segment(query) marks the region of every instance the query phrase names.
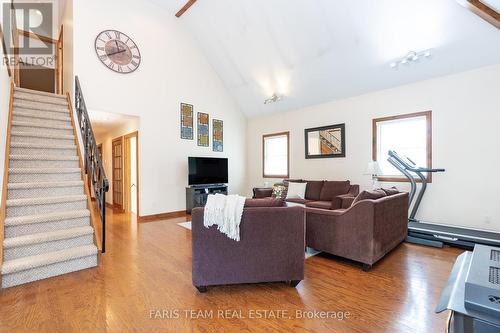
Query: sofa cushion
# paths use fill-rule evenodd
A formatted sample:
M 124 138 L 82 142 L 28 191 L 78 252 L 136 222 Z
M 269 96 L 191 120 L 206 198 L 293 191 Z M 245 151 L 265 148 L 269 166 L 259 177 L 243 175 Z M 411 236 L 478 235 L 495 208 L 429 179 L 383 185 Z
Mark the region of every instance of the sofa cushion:
M 248 207 L 281 207 L 285 205 L 285 201 L 283 199 L 277 198 L 260 198 L 258 199 L 246 199 L 244 207 L 250 208 Z
M 311 200 L 320 200 L 320 197 L 323 186 L 325 182 L 326 181 L 307 181 L 306 191 L 305 196 L 306 199 Z
M 310 200 L 297 198 L 289 198 L 291 199 L 287 199 L 284 201 L 288 202 L 300 204 L 304 204 L 304 205 L 309 202 L 311 202 Z
M 400 192 L 397 188 L 393 186 L 394 187 L 388 188 L 381 188 L 382 192 L 383 190 L 387 196 L 395 195 L 396 194 L 400 193 Z
M 360 201 L 369 199 L 374 200 L 382 198 L 387 196 L 385 192 L 377 189 L 378 190 L 366 191 L 362 191 L 354 200 L 351 206 L 355 205 L 356 203 Z
M 321 209 L 325 209 L 330 210 L 332 206 L 332 202 L 330 201 L 312 201 L 306 203 L 306 207 L 317 208 Z
M 348 193 L 350 188 L 350 181 L 326 181 L 323 186 L 320 195 L 320 200 L 323 201 L 330 201 L 334 199 L 335 197 L 339 195 Z
M 300 183 L 290 182 L 288 186 L 287 196 L 286 197 L 287 199 L 294 198 L 305 199 L 305 196 L 307 183 Z

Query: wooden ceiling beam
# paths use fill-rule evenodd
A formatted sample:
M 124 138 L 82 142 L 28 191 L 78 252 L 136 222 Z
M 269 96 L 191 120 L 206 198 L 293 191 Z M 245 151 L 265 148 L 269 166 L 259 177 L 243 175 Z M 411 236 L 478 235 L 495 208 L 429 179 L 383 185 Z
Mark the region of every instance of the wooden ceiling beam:
M 190 0 L 174 15 L 178 18 L 182 16 L 197 0 Z
M 493 25 L 498 29 L 500 29 L 500 13 L 497 12 L 483 3 L 479 0 L 457 0 L 457 2 L 477 15 L 481 17 L 488 22 Z

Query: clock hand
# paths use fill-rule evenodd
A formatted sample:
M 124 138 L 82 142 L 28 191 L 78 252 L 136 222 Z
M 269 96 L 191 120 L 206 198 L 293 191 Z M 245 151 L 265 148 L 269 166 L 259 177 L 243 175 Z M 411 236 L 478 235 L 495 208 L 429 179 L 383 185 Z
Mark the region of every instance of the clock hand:
M 107 55 L 108 57 L 113 55 L 125 52 L 127 51 L 125 49 L 123 50 L 116 52 L 108 54 Z
M 120 48 L 118 43 L 116 39 L 115 42 L 118 52 L 119 50 L 120 52 Z

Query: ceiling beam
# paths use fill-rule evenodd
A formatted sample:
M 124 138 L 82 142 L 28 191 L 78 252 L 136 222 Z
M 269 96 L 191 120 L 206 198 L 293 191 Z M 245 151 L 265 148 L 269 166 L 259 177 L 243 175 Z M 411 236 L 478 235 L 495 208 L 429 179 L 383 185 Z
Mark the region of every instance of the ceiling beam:
M 457 2 L 477 15 L 481 17 L 488 22 L 493 25 L 498 29 L 500 29 L 500 13 L 497 12 L 483 3 L 479 0 L 457 0 Z
M 190 0 L 174 15 L 178 18 L 182 16 L 197 0 Z

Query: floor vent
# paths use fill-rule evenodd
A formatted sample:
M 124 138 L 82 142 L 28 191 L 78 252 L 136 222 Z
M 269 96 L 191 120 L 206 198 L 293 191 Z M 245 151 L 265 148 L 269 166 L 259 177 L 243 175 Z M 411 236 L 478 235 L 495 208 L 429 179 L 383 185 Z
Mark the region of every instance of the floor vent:
M 491 250 L 490 256 L 490 260 L 493 261 L 499 262 L 500 260 L 500 251 L 498 250 Z
M 491 267 L 490 265 L 489 272 L 489 282 L 493 284 L 500 284 L 500 268 L 496 267 Z

